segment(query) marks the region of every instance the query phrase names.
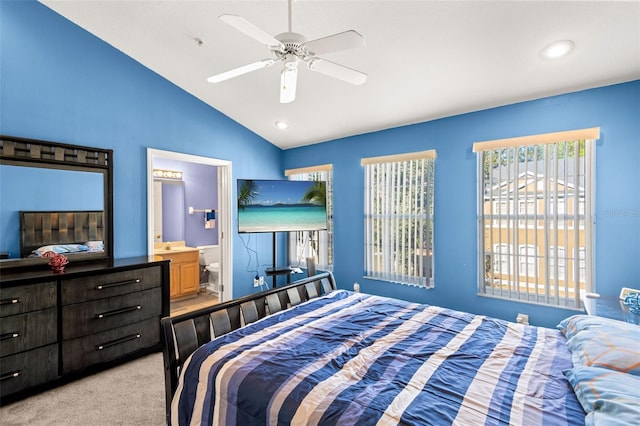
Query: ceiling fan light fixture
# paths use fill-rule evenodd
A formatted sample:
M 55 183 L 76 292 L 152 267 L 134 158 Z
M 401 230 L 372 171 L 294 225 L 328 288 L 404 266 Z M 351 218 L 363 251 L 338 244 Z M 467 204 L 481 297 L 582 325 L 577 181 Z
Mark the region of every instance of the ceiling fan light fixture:
M 296 68 L 298 65 L 298 57 L 293 54 L 289 53 L 284 56 L 284 64 L 286 69 Z
M 281 73 L 280 101 L 282 103 L 289 103 L 295 100 L 297 80 L 297 67 L 285 67 Z
M 567 55 L 574 48 L 575 44 L 572 40 L 561 40 L 552 43 L 548 45 L 542 50 L 540 54 L 543 58 L 550 59 L 556 59 Z

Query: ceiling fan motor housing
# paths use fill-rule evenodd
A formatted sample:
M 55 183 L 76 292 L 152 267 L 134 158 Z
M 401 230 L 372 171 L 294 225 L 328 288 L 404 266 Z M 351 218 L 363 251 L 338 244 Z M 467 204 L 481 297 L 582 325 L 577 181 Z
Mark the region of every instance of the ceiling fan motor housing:
M 288 54 L 298 55 L 301 59 L 309 54 L 300 46 L 307 41 L 304 36 L 300 34 L 292 32 L 286 32 L 277 35 L 274 37 L 284 45 L 284 51 L 276 50 L 274 52 L 278 58 L 284 57 Z

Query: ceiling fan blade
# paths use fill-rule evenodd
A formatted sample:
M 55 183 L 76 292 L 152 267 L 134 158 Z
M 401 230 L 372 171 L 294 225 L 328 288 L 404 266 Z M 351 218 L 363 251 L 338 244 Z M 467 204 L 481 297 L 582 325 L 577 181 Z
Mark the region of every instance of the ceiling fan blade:
M 276 60 L 270 59 L 265 59 L 260 61 L 245 65 L 207 78 L 207 81 L 211 83 L 216 83 L 254 71 L 260 69 L 265 68 L 274 64 Z
M 364 83 L 368 77 L 365 73 L 319 58 L 315 58 L 308 62 L 308 69 L 336 78 L 355 85 L 360 85 Z
M 281 73 L 280 98 L 280 103 L 289 103 L 295 100 L 297 81 L 297 67 L 285 67 Z
M 224 14 L 218 17 L 220 20 L 248 36 L 268 46 L 273 49 L 284 50 L 285 46 L 278 40 L 253 24 L 245 19 L 237 15 Z
M 301 47 L 314 56 L 337 51 L 361 47 L 365 45 L 364 37 L 354 30 L 350 30 L 303 43 Z

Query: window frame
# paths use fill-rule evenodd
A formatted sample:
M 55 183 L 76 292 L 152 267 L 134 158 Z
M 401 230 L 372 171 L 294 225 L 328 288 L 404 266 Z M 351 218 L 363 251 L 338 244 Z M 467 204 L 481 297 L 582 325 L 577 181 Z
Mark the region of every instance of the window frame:
M 580 310 L 582 295 L 595 289 L 595 181 L 595 143 L 601 133 L 599 127 L 565 132 L 560 132 L 475 143 L 472 150 L 477 154 L 478 295 Z M 517 252 L 511 252 L 510 264 L 513 270 L 506 274 L 500 269 L 496 274 L 496 267 L 503 264 L 505 255 L 493 249 L 501 245 L 517 247 Z M 531 262 L 530 250 L 525 248 L 527 255 L 522 254 L 523 247 L 536 247 L 535 261 Z M 509 212 L 505 215 L 495 206 L 508 201 Z M 533 209 L 520 207 L 531 199 L 536 200 Z M 566 256 L 572 253 L 577 254 L 572 259 Z M 516 210 L 511 209 L 511 205 L 518 206 Z M 492 247 L 488 254 L 485 247 Z M 497 176 L 492 175 L 497 167 Z M 561 250 L 564 254 L 558 259 Z
M 434 191 L 436 150 L 429 150 L 411 153 L 364 158 L 360 161 L 364 169 L 364 235 L 364 277 L 377 280 L 426 288 L 435 287 L 434 234 Z M 416 178 L 420 182 L 416 185 L 412 184 Z
M 332 164 L 324 164 L 320 165 L 285 170 L 285 176 L 292 180 L 303 180 L 307 181 L 320 180 L 326 181 L 327 199 L 327 230 L 319 231 L 307 231 L 287 232 L 287 257 L 290 265 L 294 265 L 301 268 L 308 269 L 307 260 L 308 257 L 314 257 L 315 261 L 315 266 L 317 270 L 332 272 L 334 267 L 334 245 L 333 222 L 333 168 Z M 314 255 L 312 241 L 316 240 L 318 247 Z M 318 176 L 322 177 L 319 179 L 310 179 Z M 326 258 L 326 262 L 322 260 Z

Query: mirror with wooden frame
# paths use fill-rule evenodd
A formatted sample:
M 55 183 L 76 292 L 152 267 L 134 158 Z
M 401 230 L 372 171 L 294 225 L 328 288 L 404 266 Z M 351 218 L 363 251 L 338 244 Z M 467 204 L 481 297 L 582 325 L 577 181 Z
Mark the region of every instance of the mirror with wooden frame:
M 22 268 L 47 265 L 48 259 L 41 255 L 47 251 L 59 252 L 68 257 L 70 263 L 113 259 L 114 248 L 113 235 L 113 150 L 8 136 L 0 136 L 0 268 Z

